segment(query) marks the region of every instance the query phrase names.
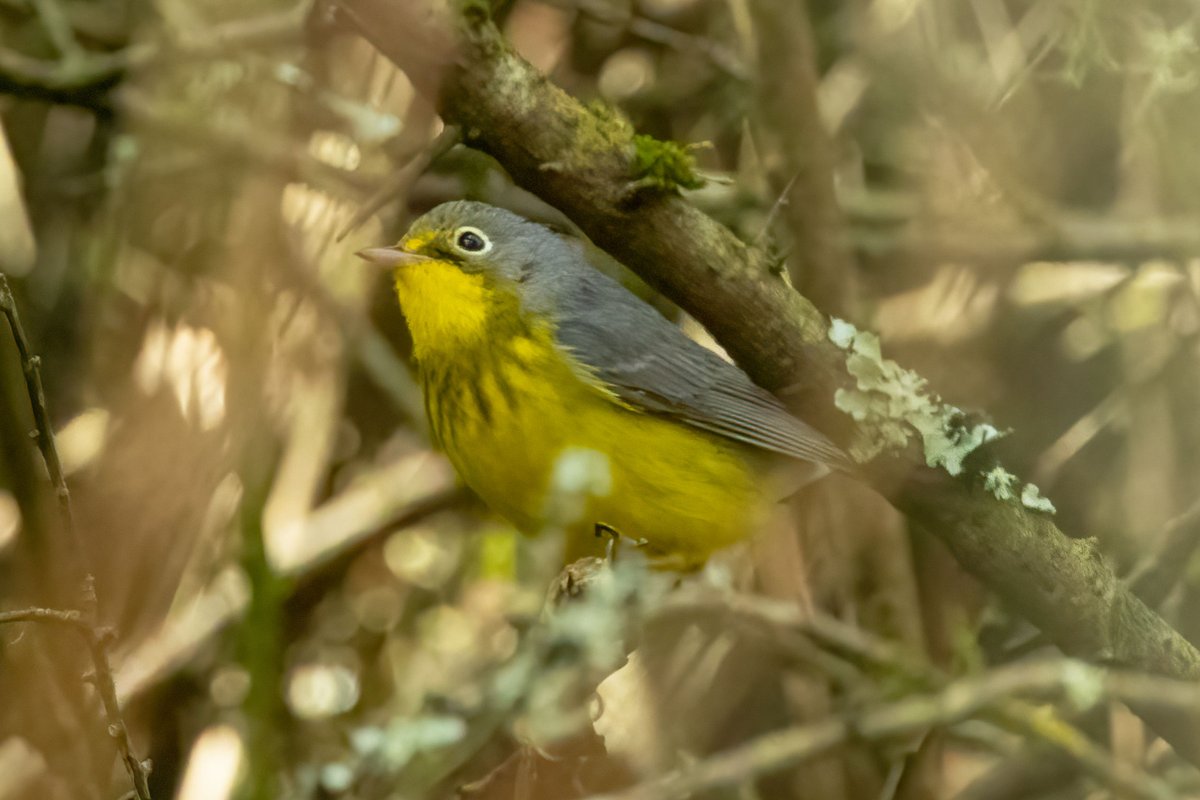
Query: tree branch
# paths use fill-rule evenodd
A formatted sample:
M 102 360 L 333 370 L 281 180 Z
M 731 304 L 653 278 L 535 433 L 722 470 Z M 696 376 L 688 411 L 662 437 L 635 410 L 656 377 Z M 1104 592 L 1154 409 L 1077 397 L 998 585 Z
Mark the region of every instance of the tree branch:
M 74 522 L 69 491 L 55 442 L 40 373 L 40 358 L 34 354 L 21 324 L 14 297 L 6 276 L 0 273 L 0 310 L 6 318 L 17 347 L 35 422 L 35 434 L 56 494 L 64 528 L 73 545 L 84 608 L 82 612 L 39 609 L 0 613 L 0 624 L 25 621 L 53 622 L 71 625 L 85 637 L 94 666 L 94 682 L 108 721 L 108 728 L 131 780 L 138 800 L 151 800 L 148 785 L 149 766 L 134 754 L 127 727 L 118 701 L 109 652 L 110 636 L 98 630 L 95 624 L 96 610 L 95 580 L 88 566 L 87 550 Z
M 817 69 L 816 45 L 806 4 L 800 0 L 759 0 L 748 4 L 754 26 L 755 45 L 758 56 L 755 139 L 772 189 L 779 197 L 793 246 L 789 255 L 793 285 L 831 315 L 847 315 L 854 309 L 856 276 L 843 214 L 833 187 L 835 152 L 819 113 L 817 95 L 820 78 Z
M 456 10 L 437 0 L 340 0 L 366 38 L 407 73 L 417 88 L 436 103 L 446 122 L 461 125 L 466 142 L 493 155 L 520 184 L 567 214 L 594 240 L 695 316 L 759 384 L 786 392 L 807 419 L 841 442 L 856 433 L 850 418 L 833 408 L 835 390 L 848 385 L 847 353 L 829 341 L 829 322 L 818 309 L 772 273 L 767 256 L 671 192 L 633 192 L 634 130 L 615 110 L 580 104 L 519 57 L 486 16 L 486 2 L 466 0 Z M 921 449 L 911 446 L 900 454 L 877 460 L 875 482 L 911 520 L 939 536 L 967 569 L 1042 630 L 1067 653 L 1182 679 L 1200 679 L 1200 652 L 1124 587 L 1091 543 L 1066 537 L 1046 514 L 986 492 L 977 467 L 957 479 L 926 467 Z M 1200 736 L 1193 721 L 1157 711 L 1150 722 L 1189 760 L 1200 764 Z

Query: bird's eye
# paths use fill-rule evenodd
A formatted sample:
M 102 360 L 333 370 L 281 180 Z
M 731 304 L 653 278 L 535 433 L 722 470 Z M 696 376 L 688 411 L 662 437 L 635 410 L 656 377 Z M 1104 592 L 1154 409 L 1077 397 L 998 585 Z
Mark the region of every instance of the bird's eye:
M 457 248 L 467 253 L 478 254 L 486 252 L 491 248 L 492 243 L 483 232 L 475 228 L 465 227 L 456 230 L 454 242 Z

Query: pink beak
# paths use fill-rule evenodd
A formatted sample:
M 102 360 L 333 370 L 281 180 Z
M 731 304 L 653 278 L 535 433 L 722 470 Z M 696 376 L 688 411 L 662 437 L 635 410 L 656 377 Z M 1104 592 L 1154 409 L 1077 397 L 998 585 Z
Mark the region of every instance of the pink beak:
M 355 255 L 369 262 L 387 268 L 395 268 L 432 260 L 430 257 L 411 252 L 398 246 L 391 247 L 370 248 L 358 251 Z

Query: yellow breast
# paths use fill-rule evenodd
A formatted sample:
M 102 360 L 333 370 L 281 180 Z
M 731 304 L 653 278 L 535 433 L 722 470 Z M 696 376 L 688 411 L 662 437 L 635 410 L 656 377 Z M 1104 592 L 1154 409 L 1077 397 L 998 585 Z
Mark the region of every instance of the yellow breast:
M 762 502 L 753 452 L 726 439 L 629 408 L 593 380 L 556 345 L 548 324 L 526 319 L 479 276 L 462 273 L 448 263 L 445 269 L 430 265 L 398 273 L 397 285 L 419 360 L 431 430 L 465 482 L 492 508 L 529 534 L 560 530 L 567 535 L 570 558 L 603 549 L 593 530 L 597 523 L 607 524 L 629 539 L 645 539 L 650 552 L 669 555 L 689 565 L 699 563 L 712 552 L 755 531 Z
M 626 538 L 646 540 L 652 552 L 681 556 L 686 563 L 699 563 L 713 551 L 753 532 L 761 498 L 748 451 L 717 437 L 624 407 L 601 389 L 581 379 L 572 364 L 542 334 L 494 344 L 492 354 L 472 360 L 477 369 L 428 369 L 425 384 L 431 427 L 464 480 L 492 507 L 527 533 L 561 530 L 567 534 L 571 558 L 601 549 L 593 533 L 596 523 L 608 524 Z

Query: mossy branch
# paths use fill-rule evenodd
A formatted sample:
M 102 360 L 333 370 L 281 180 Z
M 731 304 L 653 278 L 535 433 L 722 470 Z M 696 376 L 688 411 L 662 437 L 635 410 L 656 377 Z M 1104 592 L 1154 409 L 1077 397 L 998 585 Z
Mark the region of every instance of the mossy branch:
M 341 0 L 341 6 L 380 51 L 402 68 L 449 122 L 461 126 L 466 142 L 493 155 L 518 183 L 566 213 L 595 241 L 695 316 L 757 382 L 784 395 L 808 420 L 842 443 L 864 434 L 860 427 L 833 404 L 837 390 L 856 386 L 847 369 L 848 353 L 830 340 L 828 318 L 769 269 L 768 254 L 745 243 L 673 192 L 628 192 L 635 175 L 635 131 L 617 112 L 581 103 L 556 86 L 516 54 L 476 2 L 461 7 L 438 0 Z M 935 533 L 969 570 L 1070 654 L 1182 679 L 1200 679 L 1200 652 L 1123 586 L 1090 541 L 1067 538 L 1044 511 L 1001 498 L 984 487 L 984 473 L 994 467 L 975 452 L 959 477 L 927 466 L 924 451 L 915 444 L 879 457 L 872 468 L 876 485 L 915 523 Z M 1200 738 L 1193 718 L 1143 713 L 1184 757 L 1200 765 Z

